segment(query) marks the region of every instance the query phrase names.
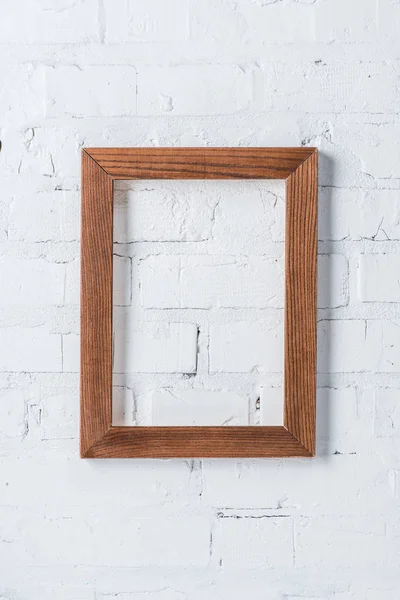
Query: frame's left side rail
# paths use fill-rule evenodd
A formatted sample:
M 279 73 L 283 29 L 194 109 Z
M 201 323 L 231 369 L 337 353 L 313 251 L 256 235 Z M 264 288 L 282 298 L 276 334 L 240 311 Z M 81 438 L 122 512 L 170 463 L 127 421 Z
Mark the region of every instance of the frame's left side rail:
M 81 434 L 81 456 L 85 455 L 93 444 L 104 435 L 111 425 L 112 405 L 112 292 L 113 198 L 113 185 L 111 177 L 83 150 L 82 155 L 82 207 L 81 230 L 81 372 L 80 376 L 81 412 L 80 426 Z

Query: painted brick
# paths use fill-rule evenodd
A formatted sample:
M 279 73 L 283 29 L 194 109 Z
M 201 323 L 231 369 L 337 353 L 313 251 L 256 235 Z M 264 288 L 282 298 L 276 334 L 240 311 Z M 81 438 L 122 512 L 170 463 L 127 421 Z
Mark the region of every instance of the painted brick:
M 361 189 L 346 189 L 322 188 L 319 192 L 319 202 L 320 206 L 318 234 L 319 240 L 358 240 L 363 239 L 377 241 L 400 240 L 400 197 L 397 190 L 368 190 L 363 193 Z
M 140 68 L 138 72 L 138 113 L 142 115 L 157 115 L 161 114 L 178 115 L 208 115 L 220 112 L 231 114 L 247 108 L 251 105 L 252 99 L 251 74 L 246 73 L 236 65 L 205 65 L 193 66 L 180 65 L 168 68 L 154 67 Z
M 93 513 L 93 507 L 97 504 L 93 499 L 93 495 L 102 495 L 102 506 L 98 506 L 100 514 L 112 513 L 112 507 L 121 500 L 121 490 L 118 483 L 125 472 L 124 462 L 116 461 L 112 470 L 98 463 L 98 471 L 93 471 L 88 461 L 71 460 L 71 456 L 62 456 L 57 450 L 57 443 L 45 444 L 44 456 L 40 458 L 32 454 L 24 457 L 24 463 L 16 456 L 9 456 L 2 464 L 0 475 L 1 484 L 3 488 L 2 505 L 12 507 L 17 504 L 28 514 L 35 514 L 46 504 L 52 506 L 56 516 L 64 513 L 79 516 L 79 511 L 84 518 Z M 154 462 L 149 462 L 149 468 L 145 470 L 132 461 L 130 464 L 132 476 L 124 481 L 124 489 L 130 497 L 129 507 L 136 509 L 137 519 L 150 515 L 156 515 L 156 510 L 164 507 L 166 520 L 173 512 L 173 504 L 167 500 L 178 496 L 188 502 L 195 500 L 197 489 L 190 483 L 195 477 L 184 461 L 169 461 L 165 463 L 165 468 L 160 471 Z M 64 480 L 68 481 L 68 496 L 65 492 L 63 484 Z M 25 489 L 25 495 L 20 494 L 21 487 Z M 76 439 L 71 443 L 76 448 Z M 29 442 L 27 437 L 24 443 Z M 21 444 L 18 439 L 19 449 Z
M 283 289 L 284 267 L 282 260 L 271 258 L 258 258 L 252 257 L 239 259 L 229 256 L 154 256 L 141 261 L 139 275 L 141 283 L 141 297 L 143 305 L 148 308 L 202 308 L 206 309 L 222 307 L 241 307 L 252 308 L 283 307 Z
M 336 452 L 342 454 L 348 454 L 357 452 L 358 446 L 357 442 L 362 436 L 362 429 L 364 425 L 358 417 L 357 395 L 355 388 L 335 388 L 323 387 L 317 389 L 317 423 L 318 421 L 317 433 L 318 453 L 333 454 Z
M 208 239 L 211 235 L 214 209 L 216 202 L 214 197 L 215 191 L 208 186 L 197 182 L 183 180 L 178 182 L 157 180 L 115 184 L 114 227 L 114 240 L 119 244 L 144 241 L 200 241 Z
M 400 166 L 395 159 L 395 155 L 399 150 L 400 145 L 399 134 L 399 125 L 396 123 L 372 123 L 368 122 L 362 123 L 349 124 L 343 127 L 341 131 L 338 130 L 335 136 L 335 143 L 340 145 L 345 144 L 351 156 L 356 157 L 360 171 L 370 177 L 383 179 L 398 178 L 400 175 Z M 343 185 L 347 185 L 344 173 L 340 178 Z
M 364 302 L 400 302 L 400 287 L 398 279 L 398 275 L 400 267 L 400 255 L 361 255 L 359 265 L 359 291 L 360 299 Z
M 100 517 L 95 515 L 85 524 L 83 517 L 74 518 L 70 517 L 56 518 L 50 516 L 38 519 L 18 517 L 7 511 L 7 526 L 2 528 L 2 534 L 13 540 L 13 549 L 11 553 L 11 559 L 17 555 L 21 556 L 21 563 L 25 565 L 39 565 L 44 563 L 50 566 L 56 566 L 62 564 L 72 566 L 77 556 L 80 562 L 97 562 L 111 566 L 142 566 L 150 563 L 156 566 L 206 566 L 209 555 L 209 538 L 207 518 L 189 518 L 184 522 L 178 518 L 127 519 L 123 521 L 110 517 L 105 527 L 99 527 Z M 69 535 L 77 534 L 80 529 L 82 535 L 80 548 L 73 553 L 67 541 Z M 38 547 L 36 541 L 40 531 L 46 541 Z M 6 551 L 3 544 L 0 548 L 0 555 L 3 561 Z M 106 543 L 111 531 L 116 532 L 113 541 Z M 23 540 L 19 531 L 26 531 Z M 60 545 L 56 548 L 55 539 L 59 540 Z M 2 518 L 6 516 L 3 509 Z
M 284 212 L 285 208 L 283 183 L 279 181 L 258 181 L 247 180 L 243 181 L 233 181 L 213 182 L 215 192 L 218 196 L 218 202 L 215 208 L 212 236 L 208 244 L 209 253 L 220 254 L 249 254 L 249 239 L 251 239 L 251 254 L 268 254 L 271 250 L 271 242 L 282 242 L 284 238 Z
M 61 305 L 64 300 L 65 265 L 54 263 L 41 259 L 33 259 L 27 260 L 8 257 L 3 256 L 0 260 L 0 278 L 2 285 L 2 292 L 0 298 L 0 306 L 34 306 Z M 41 285 L 37 286 L 40 279 Z
M 242 6 L 237 4 L 221 3 L 216 3 L 211 0 L 204 0 L 204 5 L 202 6 L 195 4 L 191 6 L 191 32 L 197 44 L 202 43 L 215 45 L 218 39 L 224 39 L 224 42 L 230 44 L 234 39 L 237 44 L 245 42 L 246 38 L 248 34 L 249 26 L 245 17 L 242 13 Z M 225 24 L 223 29 L 218 25 L 222 22 Z
M 62 336 L 62 370 L 65 372 L 71 372 L 75 373 L 79 372 L 80 364 L 79 366 L 80 352 L 80 339 L 79 335 L 73 334 L 67 334 Z
M 37 242 L 58 241 L 73 241 L 79 239 L 79 197 L 77 192 L 56 190 L 51 192 L 38 192 L 30 194 L 19 194 L 14 197 L 10 207 L 9 225 L 8 234 L 10 240 L 15 241 Z
M 385 590 L 379 589 L 381 590 L 369 590 L 365 593 L 367 593 L 366 600 L 396 600 L 396 595 L 398 594 L 397 590 Z
M 57 6 L 50 0 L 41 0 L 35 3 L 28 0 L 23 0 L 17 4 L 8 6 L 1 11 L 0 28 L 0 36 L 2 43 L 35 44 L 76 44 L 98 41 L 97 6 L 95 0 L 79 0 L 75 3 L 68 0 L 57 1 Z
M 380 363 L 380 369 L 384 372 L 398 372 L 400 369 L 399 355 L 400 335 L 400 322 L 397 320 L 384 320 L 381 324 L 381 339 L 382 355 Z
M 130 426 L 137 424 L 134 419 L 135 407 L 135 397 L 132 389 L 121 386 L 113 386 L 112 405 L 112 421 L 113 425 L 125 425 Z
M 390 556 L 391 548 L 385 535 L 385 527 L 383 522 L 378 520 L 373 523 L 368 519 L 339 518 L 335 519 L 320 517 L 311 519 L 301 519 L 296 525 L 296 566 L 300 567 L 317 566 L 325 563 L 328 556 L 330 560 L 334 560 L 335 564 L 345 566 L 351 563 L 356 568 L 372 566 L 379 557 L 381 564 L 387 565 L 392 561 L 396 560 L 397 552 Z M 316 553 L 311 561 L 310 559 L 311 545 Z
M 307 596 L 308 597 L 302 596 L 286 596 L 287 600 L 324 600 L 321 598 L 319 598 Z
M 144 4 L 139 4 L 133 1 L 129 0 L 116 12 L 113 0 L 104 0 L 106 31 L 105 41 L 110 43 L 133 42 L 160 42 L 186 40 L 189 35 L 189 0 L 174 0 L 167 5 L 159 0 L 149 0 Z
M 2 243 L 6 241 L 8 233 L 8 207 L 7 203 L 3 201 L 4 202 L 0 202 L 0 242 Z
M 226 517 L 220 517 L 214 534 L 215 538 L 215 551 L 222 565 L 227 568 L 282 568 L 291 566 L 293 561 L 293 526 L 291 518 L 268 517 L 256 518 L 241 516 L 230 515 Z M 269 542 L 273 537 L 278 545 L 272 548 Z
M 184 600 L 184 592 L 177 591 L 174 589 L 167 589 L 163 590 L 154 590 L 143 592 L 124 592 L 113 594 L 115 593 L 107 593 L 98 595 L 98 600 L 111 600 L 112 597 L 118 600 Z
M 318 308 L 337 308 L 343 306 L 347 306 L 349 302 L 349 271 L 348 262 L 345 256 L 337 254 L 323 255 L 318 257 Z
M 186 426 L 190 425 L 199 426 L 219 426 L 248 425 L 248 405 L 247 400 L 231 392 L 191 391 L 166 390 L 154 392 L 152 397 L 153 413 L 153 425 L 160 426 Z
M 335 2 L 331 0 L 322 0 L 316 7 L 315 29 L 316 33 L 316 40 L 326 42 L 332 42 L 337 40 L 351 42 L 360 42 L 373 40 L 377 35 L 377 0 L 366 0 L 360 9 L 354 5 L 349 7 L 345 0 L 339 0 Z
M 2 86 L 0 90 L 0 112 L 2 116 L 3 122 L 21 124 L 28 122 L 33 119 L 41 119 L 44 115 L 44 109 L 42 100 L 44 93 L 44 75 L 42 70 L 28 64 L 23 66 L 0 67 L 0 78 L 2 82 Z
M 246 20 L 248 26 L 247 35 L 251 40 L 253 36 L 260 38 L 262 44 L 268 44 L 276 42 L 283 43 L 292 43 L 294 39 L 298 42 L 307 41 L 313 37 L 313 20 L 310 9 L 311 8 L 300 2 L 294 4 L 291 11 L 292 19 L 289 20 L 285 19 L 287 8 L 284 2 L 273 3 L 263 0 L 259 0 L 255 3 L 243 1 L 239 3 L 239 10 Z
M 33 328 L 21 327 L 1 327 L 0 332 L 0 371 L 23 372 L 61 372 L 61 337 L 48 332 L 45 327 L 37 327 Z
M 94 66 L 81 69 L 75 66 L 50 68 L 46 70 L 46 113 L 48 117 L 59 117 L 68 116 L 73 117 L 128 116 L 136 114 L 136 72 L 133 67 L 125 66 Z
M 131 263 L 131 259 L 114 254 L 113 259 L 113 302 L 115 306 L 128 306 L 131 302 L 132 288 Z
M 375 466 L 368 472 L 360 467 L 364 460 L 357 455 L 361 454 L 363 446 L 358 446 L 356 455 L 346 456 L 327 454 L 323 447 L 318 449 L 318 459 L 304 469 L 297 462 L 289 461 L 282 465 L 281 461 L 270 462 L 258 461 L 253 463 L 252 469 L 247 469 L 247 461 L 205 461 L 203 468 L 203 496 L 206 501 L 214 506 L 221 507 L 235 506 L 244 510 L 252 508 L 255 516 L 264 514 L 267 508 L 275 514 L 293 514 L 293 510 L 301 514 L 325 516 L 339 517 L 343 516 L 343 507 L 346 506 L 346 514 L 358 517 L 362 514 L 367 517 L 374 511 L 380 514 L 391 510 L 394 502 L 393 491 L 388 485 L 386 476 L 382 479 L 376 476 Z M 309 473 L 309 469 L 313 470 L 311 480 L 318 483 L 314 486 L 304 486 L 305 472 Z M 368 496 L 368 504 L 360 503 L 360 497 Z M 371 443 L 370 429 L 365 438 Z M 339 486 L 344 477 L 346 481 L 346 486 Z M 327 461 L 330 461 L 330 469 L 325 467 Z M 275 481 L 276 485 L 271 486 L 271 478 Z M 316 425 L 320 429 L 320 420 Z
M 47 395 L 41 401 L 41 438 L 44 440 L 72 439 L 78 439 L 78 422 L 79 410 L 78 393 L 59 393 L 52 395 Z
M 93 542 L 98 563 L 113 566 L 141 566 L 152 565 L 162 567 L 196 566 L 203 567 L 207 565 L 209 560 L 209 521 L 207 517 L 187 517 L 183 520 L 180 516 L 165 518 L 161 515 L 157 517 L 136 519 L 127 515 L 127 520 L 122 520 L 115 517 L 110 519 L 105 527 L 94 527 Z M 106 543 L 111 536 L 114 541 Z M 99 524 L 98 520 L 94 524 Z M 111 535 L 114 530 L 114 536 Z
M 22 390 L 9 389 L 0 389 L 0 420 L 2 424 L 0 431 L 0 439 L 15 438 L 21 438 L 25 432 L 25 404 L 23 392 Z
M 359 320 L 332 320 L 319 322 L 318 336 L 319 352 L 317 369 L 320 373 L 335 372 L 360 372 L 364 371 L 379 372 L 399 372 L 400 364 L 397 353 L 400 346 L 400 328 L 397 321 Z
M 318 236 L 319 240 L 342 240 L 355 238 L 360 230 L 360 214 L 361 210 L 360 206 L 363 195 L 361 190 L 343 189 L 337 189 L 330 187 L 319 189 Z M 354 216 L 358 212 L 358 219 Z
M 43 140 L 43 131 L 40 127 L 36 128 L 31 127 L 16 131 L 15 128 L 6 128 L 2 129 L 2 145 L 7 144 L 8 149 L 7 158 L 3 157 L 4 161 L 4 166 L 10 178 L 15 178 L 14 184 L 10 190 L 10 197 L 14 196 L 17 186 L 17 182 L 20 176 L 24 177 L 27 187 L 30 191 L 25 193 L 30 196 L 32 183 L 38 176 L 51 177 L 55 175 L 54 157 L 50 149 L 52 145 L 55 146 L 54 137 L 49 140 Z M 58 147 L 65 145 L 65 137 Z M 76 154 L 73 161 L 76 169 Z M 64 152 L 64 161 L 67 157 Z
M 210 325 L 210 372 L 252 372 L 256 371 L 268 373 L 281 372 L 283 368 L 283 324 L 279 321 L 268 326 L 265 322 L 233 322 L 226 324 Z
M 377 20 L 381 39 L 387 39 L 390 41 L 397 39 L 397 34 L 400 21 L 400 7 L 397 0 L 380 0 L 377 9 Z
M 256 47 L 260 50 L 265 46 L 276 43 L 283 44 L 296 42 L 309 41 L 313 36 L 313 19 L 312 10 L 303 3 L 291 3 L 290 9 L 292 18 L 287 20 L 287 8 L 286 3 L 281 1 L 259 0 L 252 2 L 242 0 L 232 3 L 216 3 L 211 0 L 206 0 L 203 6 L 197 5 L 192 6 L 192 28 L 194 37 L 197 43 L 201 41 L 216 48 L 227 45 L 231 52 L 238 55 L 249 46 Z
M 246 469 L 246 462 L 234 461 L 210 461 L 203 462 L 203 497 L 208 504 L 218 507 L 236 507 L 242 509 L 276 507 L 280 499 L 287 496 L 276 486 L 271 486 L 268 480 L 267 472 L 275 478 L 279 477 L 278 467 L 270 462 L 268 467 L 264 461 L 256 461 L 251 469 Z
M 133 314 L 126 312 L 120 314 L 116 321 L 114 348 L 114 372 L 163 373 L 196 373 L 197 353 L 197 325 L 189 323 L 142 323 L 134 324 Z
M 90 543 L 91 537 L 89 524 L 85 524 L 83 517 L 74 519 L 70 517 L 58 518 L 43 515 L 35 518 L 28 516 L 18 515 L 16 510 L 2 509 L 1 516 L 3 522 L 2 533 L 2 538 L 12 540 L 12 543 L 0 545 L 0 556 L 3 563 L 8 560 L 12 561 L 19 557 L 20 564 L 24 566 L 46 564 L 53 567 L 62 564 L 72 564 L 74 560 L 68 542 L 71 535 L 76 536 L 80 531 L 81 543 L 75 552 L 75 557 L 84 562 L 94 559 L 94 554 Z M 42 543 L 38 544 L 36 540 L 43 535 Z M 12 551 L 6 546 L 12 546 Z
M 390 239 L 396 240 L 400 239 L 400 195 L 398 191 L 386 189 L 381 190 L 368 190 L 365 194 L 361 205 L 356 213 L 362 218 L 358 220 L 359 233 L 357 237 L 370 239 L 378 241 L 386 241 Z M 356 214 L 354 214 L 354 224 L 356 221 Z M 379 205 L 379 210 L 376 209 Z
M 284 393 L 282 387 L 263 387 L 260 396 L 260 425 L 267 426 L 283 425 L 284 406 Z
M 319 229 L 318 234 L 320 240 L 357 240 L 364 239 L 374 241 L 400 240 L 400 196 L 397 190 L 384 189 L 368 190 L 364 192 L 360 189 L 346 189 L 324 188 L 319 190 Z
M 288 62 L 265 64 L 266 100 L 267 108 L 274 110 L 296 110 L 326 112 L 372 112 L 382 110 L 389 113 L 396 111 L 396 99 L 399 82 L 399 75 L 395 64 L 345 63 L 336 63 L 329 64 L 322 62 L 294 66 Z
M 135 394 L 134 401 L 134 405 L 133 416 L 132 420 L 134 425 L 139 426 L 151 426 L 153 423 L 153 392 L 146 392 Z
M 65 290 L 64 303 L 67 305 L 79 305 L 80 299 L 80 260 L 76 259 L 77 260 L 72 260 L 65 265 Z M 120 272 L 117 268 L 115 272 L 116 286 L 120 287 L 119 280 Z M 116 300 L 120 300 L 120 293 L 119 296 Z
M 40 179 L 41 184 L 49 178 L 61 178 L 62 183 L 58 184 L 64 187 L 66 181 L 72 181 L 75 188 L 77 184 L 77 179 L 80 162 L 80 154 L 84 141 L 82 133 L 77 132 L 76 128 L 55 126 L 47 124 L 53 121 L 45 121 L 42 125 L 19 132 L 19 136 L 8 143 L 8 150 L 14 162 L 15 172 L 23 176 L 28 180 L 27 187 L 30 188 L 30 178 L 35 179 L 40 175 L 47 179 Z M 79 224 L 79 212 L 75 216 Z M 13 141 L 15 148 L 10 148 Z
M 374 434 L 379 437 L 390 437 L 399 436 L 400 410 L 400 392 L 396 389 L 387 389 L 381 388 L 375 391 L 375 404 L 374 427 Z

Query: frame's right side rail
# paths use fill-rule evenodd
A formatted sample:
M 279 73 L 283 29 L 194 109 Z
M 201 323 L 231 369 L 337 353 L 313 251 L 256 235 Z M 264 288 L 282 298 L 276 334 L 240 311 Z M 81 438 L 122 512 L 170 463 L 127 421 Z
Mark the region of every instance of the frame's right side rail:
M 317 218 L 318 154 L 316 149 L 287 180 L 286 204 L 285 279 L 285 346 L 284 379 L 285 408 L 284 423 L 288 429 L 311 454 L 315 455 L 316 387 L 316 347 L 317 253 Z

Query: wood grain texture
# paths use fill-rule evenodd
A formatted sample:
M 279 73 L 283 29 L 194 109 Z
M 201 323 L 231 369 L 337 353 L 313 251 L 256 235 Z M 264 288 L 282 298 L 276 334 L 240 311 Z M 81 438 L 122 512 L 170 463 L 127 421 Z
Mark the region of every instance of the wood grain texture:
M 83 150 L 82 162 L 81 336 L 81 457 L 92 458 L 253 457 L 309 457 L 315 454 L 316 303 L 317 215 L 317 152 L 315 148 L 102 148 Z M 112 269 L 113 237 L 113 179 L 171 179 L 222 179 L 263 178 L 287 180 L 286 233 L 284 409 L 284 427 L 112 427 Z
M 317 287 L 317 178 L 318 156 L 316 151 L 287 179 L 286 202 L 285 273 L 285 347 L 284 370 L 284 423 L 287 428 L 313 456 L 315 452 L 316 389 L 316 309 Z
M 112 402 L 112 282 L 113 224 L 113 187 L 112 180 L 107 174 L 87 153 L 83 151 L 82 156 L 81 278 L 81 362 L 80 385 L 81 407 L 80 420 L 81 442 L 81 455 L 84 456 L 90 447 L 105 434 L 111 424 Z
M 169 458 L 184 457 L 197 458 L 240 457 L 244 458 L 257 457 L 311 457 L 310 452 L 284 427 L 274 427 L 111 427 L 102 439 L 92 446 L 86 457 L 115 458 Z
M 244 178 L 285 179 L 305 160 L 310 156 L 312 149 L 306 148 L 124 148 L 86 149 L 103 169 L 115 179 L 231 179 Z

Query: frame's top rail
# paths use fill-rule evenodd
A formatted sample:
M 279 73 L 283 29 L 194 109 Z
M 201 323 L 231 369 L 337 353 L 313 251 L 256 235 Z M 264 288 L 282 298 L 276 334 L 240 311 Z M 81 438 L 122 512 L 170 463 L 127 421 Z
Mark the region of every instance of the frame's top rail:
M 218 148 L 214 147 L 168 148 L 90 148 L 84 149 L 99 165 L 104 171 L 114 179 L 256 179 L 260 178 L 271 179 L 285 179 L 289 176 L 308 158 L 315 152 L 316 148 Z

